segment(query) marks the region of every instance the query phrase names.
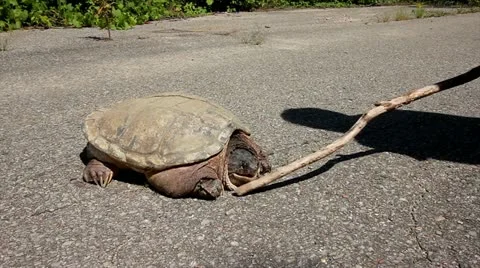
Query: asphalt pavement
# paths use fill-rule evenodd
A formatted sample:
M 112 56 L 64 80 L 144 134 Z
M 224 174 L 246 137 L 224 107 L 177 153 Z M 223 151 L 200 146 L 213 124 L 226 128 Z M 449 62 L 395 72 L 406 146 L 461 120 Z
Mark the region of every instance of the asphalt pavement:
M 0 191 L 0 267 L 480 267 L 480 79 L 415 102 L 376 120 L 353 142 L 331 157 L 293 174 L 259 192 L 240 198 L 227 193 L 216 201 L 165 198 L 141 182 L 114 181 L 105 189 L 80 181 L 83 165 L 79 156 L 86 142 L 82 132 L 83 119 L 92 111 L 124 99 L 151 95 L 159 92 L 180 91 L 205 97 L 232 111 L 251 127 L 255 139 L 267 152 L 274 167 L 287 163 L 322 147 L 342 135 L 357 118 L 377 101 L 390 99 L 408 90 L 429 85 L 465 72 L 480 65 L 480 13 L 414 20 L 381 22 L 386 14 L 395 14 L 398 7 L 298 10 L 221 14 L 189 19 L 153 22 L 127 31 L 112 31 L 113 41 L 104 41 L 107 32 L 97 29 L 22 30 L 0 36 L 8 39 L 7 51 L 0 51 L 0 166 L 2 173 Z

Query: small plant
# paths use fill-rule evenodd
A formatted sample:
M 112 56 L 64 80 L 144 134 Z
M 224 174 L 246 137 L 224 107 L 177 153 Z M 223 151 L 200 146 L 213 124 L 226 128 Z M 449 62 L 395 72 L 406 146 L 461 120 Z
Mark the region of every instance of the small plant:
M 398 10 L 395 14 L 395 21 L 398 21 L 409 20 L 410 18 L 408 14 L 405 9 L 402 9 Z
M 242 41 L 243 44 L 257 45 L 261 45 L 264 41 L 265 40 L 263 32 L 258 28 L 257 29 L 250 31 L 245 35 L 243 36 Z
M 390 21 L 390 15 L 388 14 L 385 14 L 377 16 L 377 22 L 380 23 L 385 23 Z
M 4 36 L 0 36 L 0 51 L 6 51 L 8 48 L 8 36 L 2 37 Z
M 113 6 L 113 1 L 115 0 L 94 0 L 94 2 L 98 7 L 96 14 L 98 16 L 99 20 L 99 27 L 103 29 L 107 29 L 108 35 L 108 40 L 112 40 L 111 35 L 112 22 L 114 9 Z
M 425 14 L 425 10 L 422 3 L 417 3 L 416 6 L 415 10 L 412 10 L 412 11 L 414 14 L 416 18 L 423 18 Z

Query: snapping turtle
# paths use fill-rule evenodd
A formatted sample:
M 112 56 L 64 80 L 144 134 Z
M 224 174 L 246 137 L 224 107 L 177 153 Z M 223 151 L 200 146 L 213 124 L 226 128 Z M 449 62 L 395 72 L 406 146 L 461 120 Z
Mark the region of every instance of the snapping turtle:
M 150 185 L 162 194 L 171 197 L 181 197 L 190 196 L 208 199 L 214 199 L 221 195 L 225 187 L 230 190 L 257 178 L 271 169 L 269 162 L 259 146 L 251 139 L 249 129 L 231 113 L 223 108 L 199 97 L 180 93 L 167 93 L 159 95 L 120 102 L 110 108 L 96 111 L 86 117 L 84 131 L 88 143 L 83 152 L 83 159 L 86 164 L 83 174 L 83 180 L 106 187 L 116 175 L 125 170 L 131 170 L 145 174 Z

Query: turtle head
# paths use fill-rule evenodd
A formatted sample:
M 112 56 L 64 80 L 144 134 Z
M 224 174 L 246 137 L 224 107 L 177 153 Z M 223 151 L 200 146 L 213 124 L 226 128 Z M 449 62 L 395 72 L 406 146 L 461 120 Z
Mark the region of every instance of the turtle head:
M 265 173 L 270 171 L 271 169 L 270 165 L 260 147 L 251 140 L 249 136 L 240 132 L 240 133 L 233 135 L 229 143 L 228 154 L 228 173 L 230 181 L 236 186 L 240 186 L 258 178 Z
M 231 181 L 234 185 L 239 186 L 249 182 L 259 177 L 262 172 L 262 167 L 257 159 L 256 155 L 252 152 L 246 149 L 241 148 L 237 148 L 232 151 L 229 156 L 228 163 L 228 168 L 229 176 Z

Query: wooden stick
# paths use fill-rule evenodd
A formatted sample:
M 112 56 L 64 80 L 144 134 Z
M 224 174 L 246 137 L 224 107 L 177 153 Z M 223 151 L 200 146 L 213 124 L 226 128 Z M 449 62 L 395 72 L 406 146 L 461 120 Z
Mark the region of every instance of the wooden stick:
M 447 80 L 445 80 L 434 85 L 427 86 L 423 88 L 412 90 L 403 95 L 387 101 L 382 101 L 375 103 L 376 107 L 363 114 L 357 122 L 341 137 L 325 147 L 316 152 L 306 156 L 291 163 L 284 166 L 280 167 L 258 179 L 250 182 L 239 187 L 235 190 L 236 194 L 240 196 L 244 195 L 249 192 L 266 185 L 287 175 L 299 169 L 317 161 L 331 154 L 340 149 L 357 136 L 364 127 L 374 118 L 382 114 L 408 104 L 414 101 L 434 94 L 441 91 L 467 83 L 480 77 L 480 66 L 478 66 L 465 73 Z

